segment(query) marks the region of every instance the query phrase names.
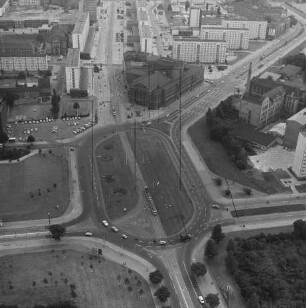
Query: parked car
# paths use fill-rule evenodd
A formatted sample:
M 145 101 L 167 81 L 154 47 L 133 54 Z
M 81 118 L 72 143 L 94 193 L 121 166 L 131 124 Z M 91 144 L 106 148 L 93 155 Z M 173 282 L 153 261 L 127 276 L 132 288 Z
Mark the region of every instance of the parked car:
M 127 239 L 129 237 L 127 235 L 123 234 L 121 236 L 122 239 Z
M 91 237 L 93 234 L 90 232 L 86 232 L 85 235 L 87 237 Z
M 220 209 L 220 206 L 216 204 L 214 204 L 213 203 L 212 208 L 216 209 Z
M 106 220 L 102 220 L 102 224 L 106 227 L 110 226 L 109 225 L 109 224 Z
M 201 305 L 204 305 L 205 303 L 204 299 L 202 295 L 198 296 L 198 299 Z
M 117 227 L 113 226 L 111 228 L 112 231 L 117 232 L 119 231 Z

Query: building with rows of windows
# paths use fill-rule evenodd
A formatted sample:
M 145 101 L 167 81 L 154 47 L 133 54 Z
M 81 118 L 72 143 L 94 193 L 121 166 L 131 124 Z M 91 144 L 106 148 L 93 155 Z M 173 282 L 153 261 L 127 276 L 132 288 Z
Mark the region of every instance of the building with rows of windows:
M 48 68 L 47 57 L 46 55 L 32 54 L 34 55 L 26 54 L 18 54 L 4 53 L 0 53 L 0 70 L 7 71 L 24 71 L 29 70 L 27 71 L 47 70 Z
M 88 35 L 89 29 L 89 12 L 81 14 L 76 24 L 72 33 L 72 44 L 73 48 L 78 48 L 82 53 L 84 50 L 85 46 Z
M 173 59 L 181 60 L 190 63 L 224 63 L 226 58 L 226 42 L 221 40 L 220 41 L 212 40 L 202 40 L 198 38 L 184 37 L 174 37 L 173 50 Z
M 72 89 L 79 89 L 80 85 L 80 77 L 81 73 L 80 64 L 80 49 L 74 48 L 68 49 L 68 51 L 66 65 L 65 69 L 66 77 L 66 87 L 67 93 L 70 93 L 71 88 Z
M 291 169 L 297 178 L 301 179 L 305 179 L 306 177 L 306 133 L 305 131 L 301 131 L 298 135 L 297 145 L 295 153 L 293 162 L 292 169 Z

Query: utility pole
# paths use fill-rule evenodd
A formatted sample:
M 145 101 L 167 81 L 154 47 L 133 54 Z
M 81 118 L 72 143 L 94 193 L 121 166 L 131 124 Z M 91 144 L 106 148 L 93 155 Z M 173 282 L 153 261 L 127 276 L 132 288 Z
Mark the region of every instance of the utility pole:
M 136 136 L 136 118 L 134 121 L 134 185 L 135 183 L 134 188 L 136 190 L 137 183 L 136 170 L 137 156 L 136 141 L 137 143 Z

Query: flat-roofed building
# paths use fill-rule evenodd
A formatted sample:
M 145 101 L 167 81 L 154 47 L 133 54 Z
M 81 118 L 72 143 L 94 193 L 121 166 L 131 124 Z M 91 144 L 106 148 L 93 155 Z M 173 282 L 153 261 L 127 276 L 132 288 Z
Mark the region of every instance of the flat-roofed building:
M 27 71 L 48 70 L 47 56 L 45 55 L 33 54 L 22 54 L 2 53 L 0 51 L 0 70 L 9 71 L 24 71 L 29 70 Z
M 224 63 L 226 58 L 226 41 L 206 40 L 202 40 L 198 38 L 174 37 L 173 50 L 173 58 L 175 59 L 184 61 L 190 63 Z
M 155 53 L 153 49 L 153 39 L 150 28 L 148 25 L 139 26 L 140 46 L 142 52 L 153 53 L 151 52 Z
M 88 36 L 89 28 L 89 12 L 81 14 L 75 25 L 74 29 L 72 33 L 72 47 L 74 48 L 78 48 L 82 53 L 84 50 L 86 41 Z
M 201 39 L 208 40 L 215 40 L 222 41 L 220 40 L 226 41 L 227 48 L 230 49 L 248 49 L 249 41 L 249 30 L 245 28 L 231 28 L 211 26 L 202 25 L 201 28 Z
M 149 25 L 149 20 L 148 15 L 146 11 L 146 9 L 141 7 L 137 9 L 137 15 L 138 23 L 141 25 Z
M 4 16 L 7 11 L 9 10 L 10 2 L 9 0 L 0 0 L 0 17 Z
M 66 75 L 66 87 L 67 93 L 70 93 L 71 88 L 72 89 L 79 89 L 80 85 L 80 77 L 81 73 L 80 64 L 80 49 L 74 48 L 70 48 L 72 49 L 68 49 L 68 51 L 66 65 L 65 71 Z
M 267 29 L 267 21 L 261 20 L 262 21 L 254 20 L 233 19 L 222 19 L 222 25 L 223 27 L 232 28 L 238 28 L 236 29 L 247 28 L 249 31 L 249 39 L 252 40 L 257 39 L 261 40 L 265 40 L 266 39 Z
M 200 30 L 197 26 L 196 28 L 187 26 L 172 26 L 171 29 L 171 34 L 174 36 L 191 37 L 199 37 L 200 35 Z
M 191 27 L 195 27 L 199 28 L 200 26 L 202 14 L 202 10 L 198 7 L 192 7 L 190 8 L 189 25 Z
M 299 132 L 298 137 L 296 149 L 293 162 L 292 169 L 293 173 L 295 174 L 297 178 L 301 179 L 305 179 L 306 177 L 306 131 L 301 131 L 303 132 Z
M 89 13 L 89 18 L 90 24 L 91 24 L 97 21 L 97 0 L 83 0 L 79 2 L 82 2 L 82 9 L 84 13 Z

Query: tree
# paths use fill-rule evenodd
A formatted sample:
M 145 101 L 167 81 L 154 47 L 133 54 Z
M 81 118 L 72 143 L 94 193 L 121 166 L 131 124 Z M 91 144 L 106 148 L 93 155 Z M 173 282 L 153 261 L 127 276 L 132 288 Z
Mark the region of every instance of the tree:
M 206 119 L 208 127 L 211 128 L 212 128 L 214 123 L 214 119 L 211 108 L 208 108 L 206 115 Z
M 213 259 L 218 253 L 216 247 L 215 241 L 213 239 L 209 239 L 206 244 L 205 249 L 205 256 L 209 259 Z
M 168 6 L 168 11 L 172 11 L 172 7 L 170 3 Z
M 6 143 L 7 142 L 9 138 L 6 133 L 7 132 L 4 132 L 0 130 L 0 143 Z
M 31 135 L 29 135 L 27 139 L 27 142 L 31 142 L 29 143 L 34 142 L 35 142 L 35 138 Z
M 247 187 L 243 187 L 243 190 L 246 195 L 249 196 L 252 194 L 252 190 L 251 189 Z
M 214 308 L 218 306 L 220 302 L 220 300 L 218 294 L 213 294 L 212 293 L 208 294 L 205 298 L 206 303 L 208 303 L 211 308 Z
M 78 102 L 75 102 L 73 106 L 74 107 L 72 108 L 77 110 L 77 118 L 78 116 L 78 111 L 80 107 Z
M 215 242 L 216 243 L 218 244 L 224 237 L 225 236 L 223 232 L 222 234 L 222 229 L 221 224 L 216 224 L 218 225 L 215 225 L 212 231 L 212 233 L 211 237 Z
M 65 227 L 59 224 L 53 224 L 55 225 L 50 225 L 49 228 L 50 233 L 51 231 L 52 238 L 54 238 L 56 240 L 60 240 L 62 236 L 66 233 L 66 231 Z
M 235 243 L 233 239 L 230 239 L 228 243 L 227 248 L 226 247 L 227 252 L 231 251 L 235 251 Z
M 218 6 L 217 11 L 217 16 L 221 16 L 221 10 L 220 6 Z
M 293 223 L 294 228 L 294 232 L 295 236 L 299 239 L 306 240 L 306 221 L 299 219 Z
M 206 267 L 203 263 L 197 262 L 196 263 L 192 263 L 191 266 L 191 271 L 197 276 L 203 276 L 205 275 L 207 271 Z
M 4 98 L 6 102 L 9 107 L 13 107 L 14 105 L 15 98 L 16 100 L 18 97 L 17 95 L 11 92 L 6 92 Z
M 159 300 L 161 302 L 166 302 L 170 295 L 170 292 L 166 286 L 161 286 L 161 287 L 157 289 L 157 290 L 154 294 Z
M 59 104 L 61 97 L 60 99 L 60 95 L 57 95 L 56 91 L 57 90 L 53 89 L 53 94 L 51 99 L 51 103 L 52 107 L 51 106 L 51 111 L 54 117 L 56 118 L 58 117 L 59 109 Z
M 212 127 L 212 129 L 210 131 L 210 136 L 213 140 L 218 141 L 222 141 L 223 137 L 227 135 L 228 134 L 228 130 L 226 126 L 224 124 L 220 123 Z
M 36 38 L 36 41 L 40 43 L 44 43 L 45 41 L 45 40 L 44 36 L 40 33 L 38 35 L 37 33 L 35 40 Z
M 160 3 L 157 7 L 157 9 L 162 10 L 163 10 L 163 5 Z
M 187 0 L 185 3 L 185 11 L 187 12 L 190 7 L 190 2 Z
M 268 15 L 269 16 L 265 16 L 265 21 L 266 19 L 267 23 L 271 23 L 272 19 L 272 17 Z
M 156 271 L 150 273 L 149 276 L 150 281 L 155 284 L 159 284 L 163 279 L 163 276 L 161 272 L 157 269 Z

